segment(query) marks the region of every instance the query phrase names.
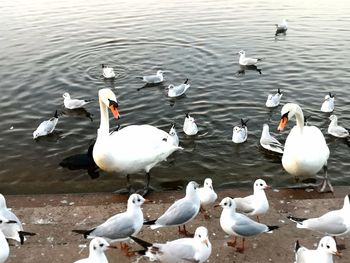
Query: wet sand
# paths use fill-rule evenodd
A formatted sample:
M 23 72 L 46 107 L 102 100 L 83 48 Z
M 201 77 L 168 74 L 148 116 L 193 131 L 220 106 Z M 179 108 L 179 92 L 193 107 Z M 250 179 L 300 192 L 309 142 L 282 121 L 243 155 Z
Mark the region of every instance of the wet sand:
M 7 263 L 24 263 L 28 262 L 43 263 L 73 262 L 88 256 L 88 241 L 80 235 L 71 232 L 72 229 L 87 229 L 99 224 L 112 215 L 125 210 L 127 196 L 112 194 L 73 194 L 71 195 L 44 195 L 22 196 L 6 196 L 8 204 L 23 222 L 25 230 L 37 233 L 37 235 L 29 238 L 22 246 L 12 242 L 10 256 Z M 342 208 L 344 196 L 350 192 L 350 187 L 338 187 L 335 191 L 335 196 L 302 190 L 290 189 L 271 190 L 267 192 L 270 203 L 270 209 L 267 215 L 261 217 L 261 222 L 270 225 L 279 225 L 279 229 L 270 234 L 262 234 L 258 236 L 246 239 L 246 249 L 244 254 L 237 253 L 234 248 L 225 245 L 229 238 L 222 230 L 219 224 L 221 208 L 210 209 L 211 217 L 208 221 L 200 213 L 186 228 L 192 232 L 199 226 L 206 226 L 209 230 L 213 250 L 208 262 L 243 262 L 247 263 L 266 262 L 294 262 L 294 242 L 298 239 L 301 244 L 309 248 L 314 248 L 323 235 L 307 230 L 297 229 L 294 223 L 287 219 L 286 215 L 294 215 L 300 217 L 309 217 L 318 216 L 330 210 Z M 167 192 L 163 193 L 152 193 L 147 197 L 155 202 L 143 205 L 145 218 L 153 219 L 165 211 L 171 202 L 183 196 L 184 192 Z M 178 238 L 177 227 L 163 228 L 155 230 L 146 227 L 138 234 L 139 238 L 152 242 L 162 242 Z M 126 258 L 120 250 L 111 250 L 106 253 L 110 262 L 137 262 L 137 257 Z M 345 245 L 346 249 L 342 250 L 343 258 L 335 258 L 335 262 L 349 262 L 350 256 L 350 239 L 346 238 L 338 238 L 338 243 Z M 252 191 L 225 190 L 218 193 L 220 201 L 224 196 L 243 196 L 248 194 Z M 134 250 L 141 249 L 138 245 L 134 243 L 130 245 Z M 139 262 L 148 262 L 141 258 Z

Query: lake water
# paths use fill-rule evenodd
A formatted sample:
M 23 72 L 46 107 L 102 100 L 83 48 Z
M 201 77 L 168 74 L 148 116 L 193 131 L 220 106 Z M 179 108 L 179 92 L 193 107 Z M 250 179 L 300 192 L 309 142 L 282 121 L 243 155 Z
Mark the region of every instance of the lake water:
M 151 124 L 168 131 L 174 121 L 184 150 L 175 154 L 151 170 L 151 186 L 158 191 L 182 188 L 190 179 L 202 183 L 205 177 L 213 178 L 215 188 L 251 187 L 253 181 L 260 177 L 275 187 L 295 187 L 297 182 L 283 169 L 278 157 L 266 153 L 259 148 L 259 140 L 263 124 L 268 123 L 273 134 L 283 142 L 295 120 L 280 134 L 276 133 L 282 106 L 271 110 L 265 107 L 266 96 L 280 88 L 284 94 L 281 103 L 293 101 L 301 105 L 306 115 L 311 115 L 310 124 L 321 127 L 330 149 L 329 174 L 333 185 L 350 185 L 349 147 L 345 141 L 333 138 L 326 134 L 329 114 L 322 113 L 320 109 L 324 96 L 330 91 L 336 95 L 334 112 L 343 126 L 350 127 L 349 87 L 350 79 L 350 1 L 299 0 L 293 1 L 211 0 L 175 1 L 135 0 L 121 1 L 113 0 L 97 1 L 2 0 L 0 4 L 0 77 L 1 81 L 0 164 L 0 192 L 7 194 L 89 192 L 111 192 L 125 187 L 124 175 L 101 173 L 98 178 L 92 180 L 85 170 L 69 170 L 58 165 L 67 156 L 84 153 L 95 138 L 99 124 L 98 89 L 109 87 L 115 91 L 120 103 L 121 127 L 133 124 Z M 31 135 L 40 122 L 51 117 L 56 109 L 62 113 L 54 134 L 35 141 Z M 244 76 L 236 74 L 239 69 L 237 51 L 245 50 L 248 56 L 263 57 L 260 66 L 262 73 L 248 70 Z M 68 91 L 72 97 L 95 98 L 95 102 L 85 107 L 85 112 L 64 111 L 62 94 Z M 185 96 L 171 101 L 166 95 L 166 87 L 171 83 L 179 83 L 188 77 L 192 85 Z M 159 69 L 167 70 L 164 84 L 139 90 L 144 85 L 136 76 L 153 73 Z M 231 140 L 233 126 L 239 124 L 240 118 L 248 119 L 249 136 L 245 144 L 235 145 Z M 200 130 L 196 137 L 188 137 L 181 131 L 186 111 L 195 116 Z M 104 81 L 101 77 L 100 63 L 107 63 L 115 68 L 118 77 L 113 81 Z M 284 18 L 289 19 L 289 28 L 286 36 L 274 37 L 275 25 Z M 136 185 L 143 183 L 143 174 L 132 175 Z M 92 121 L 86 116 L 91 113 Z

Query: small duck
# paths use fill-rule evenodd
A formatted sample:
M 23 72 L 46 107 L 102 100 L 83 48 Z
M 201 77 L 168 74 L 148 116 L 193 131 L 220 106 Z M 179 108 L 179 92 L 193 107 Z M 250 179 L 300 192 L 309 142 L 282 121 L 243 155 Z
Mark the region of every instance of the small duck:
M 97 238 L 92 239 L 89 246 L 89 257 L 87 258 L 76 261 L 73 263 L 108 263 L 107 256 L 106 258 L 105 251 L 110 248 L 115 248 L 117 247 L 110 246 L 108 242 L 104 239 L 99 237 L 95 237 Z
M 171 97 L 177 97 L 183 95 L 187 90 L 190 86 L 190 84 L 188 84 L 188 79 L 186 79 L 182 84 L 175 86 L 171 84 L 168 87 L 168 96 Z
M 250 66 L 255 65 L 260 61 L 263 59 L 259 58 L 250 58 L 245 56 L 245 52 L 246 51 L 242 50 L 237 53 L 240 55 L 239 60 L 239 64 L 243 66 Z
M 236 126 L 233 128 L 232 141 L 235 143 L 242 143 L 246 141 L 247 140 L 248 132 L 247 125 L 246 125 L 248 121 L 249 120 L 245 121 L 242 118 L 241 121 L 241 128 L 240 126 Z
M 81 108 L 87 104 L 93 101 L 93 99 L 81 100 L 83 99 L 71 99 L 70 94 L 67 92 L 66 91 L 63 95 L 64 100 L 64 104 L 65 108 L 70 109 L 76 109 Z
M 329 118 L 331 121 L 328 128 L 328 133 L 336 137 L 341 138 L 345 138 L 349 136 L 349 131 L 343 127 L 342 126 L 338 126 L 337 122 L 337 118 L 338 119 L 336 115 L 331 115 Z
M 163 75 L 165 72 L 161 70 L 158 70 L 155 75 L 151 75 L 140 77 L 143 81 L 149 84 L 156 84 L 160 83 L 164 81 L 164 79 Z
M 207 207 L 213 205 L 217 198 L 217 195 L 214 190 L 212 184 L 212 179 L 210 178 L 206 178 L 204 181 L 204 185 L 198 189 L 201 205 L 201 210 L 202 212 L 206 212 L 205 207 Z M 209 218 L 209 216 L 207 212 L 205 217 L 208 218 Z
M 283 95 L 283 92 L 282 94 L 279 88 L 278 89 L 277 93 L 273 95 L 274 94 L 269 94 L 265 105 L 267 106 L 265 107 L 273 108 L 271 107 L 276 107 L 280 104 L 280 100 Z
M 269 126 L 268 124 L 264 124 L 260 140 L 260 145 L 266 150 L 278 153 L 283 154 L 283 150 L 284 146 L 276 139 L 270 135 L 269 130 Z
M 187 113 L 186 112 L 186 116 L 184 121 L 183 130 L 187 135 L 196 135 L 198 132 L 198 128 L 193 117 L 192 117 Z
M 334 108 L 334 97 L 335 97 L 333 93 L 332 95 L 330 91 L 329 94 L 325 96 L 324 102 L 323 103 L 321 107 L 321 111 L 324 112 L 333 112 Z
M 256 215 L 255 216 L 257 217 L 257 221 L 260 222 L 259 218 L 259 214 L 260 215 L 266 214 L 269 208 L 269 203 L 267 198 L 265 192 L 266 189 L 270 189 L 272 188 L 268 185 L 266 183 L 263 179 L 257 179 L 254 183 L 253 190 L 254 188 L 253 194 L 242 198 L 238 197 L 233 199 L 235 201 L 237 210 L 242 212 L 247 215 L 252 216 Z
M 279 34 L 286 34 L 286 32 L 288 29 L 287 19 L 283 19 L 281 23 L 280 24 L 276 24 L 276 29 L 275 36 L 277 36 Z
M 335 255 L 341 257 L 340 251 L 339 253 L 337 249 L 336 243 L 333 237 L 329 236 L 324 236 L 320 241 L 318 246 L 316 250 L 307 249 L 306 247 L 300 246 L 298 239 L 295 244 L 295 263 L 317 262 L 318 263 L 333 263 L 333 255 Z
M 167 140 L 169 142 L 173 145 L 175 146 L 179 146 L 179 139 L 175 128 L 175 124 L 173 124 L 169 132 L 169 136 Z
M 54 116 L 48 120 L 47 121 L 43 121 L 33 133 L 33 139 L 35 139 L 41 136 L 45 136 L 53 132 L 55 128 L 58 121 L 58 116 L 57 111 L 56 109 Z
M 108 66 L 104 64 L 102 64 L 102 73 L 104 78 L 108 79 L 115 78 L 115 73 L 113 68 Z

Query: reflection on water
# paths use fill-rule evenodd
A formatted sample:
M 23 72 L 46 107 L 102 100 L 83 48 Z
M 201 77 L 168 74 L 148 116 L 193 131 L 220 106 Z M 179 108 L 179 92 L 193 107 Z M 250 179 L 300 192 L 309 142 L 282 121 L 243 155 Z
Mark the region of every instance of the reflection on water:
M 263 123 L 269 123 L 270 131 L 276 134 L 281 108 L 286 102 L 294 101 L 301 105 L 306 115 L 311 115 L 310 124 L 320 127 L 325 136 L 330 149 L 329 172 L 333 185 L 349 184 L 350 169 L 348 141 L 333 138 L 327 134 L 330 114 L 319 111 L 324 97 L 329 91 L 336 94 L 334 114 L 339 116 L 346 127 L 350 122 L 348 83 L 350 79 L 349 60 L 345 59 L 349 53 L 350 2 L 345 0 L 336 1 L 320 0 L 283 2 L 274 0 L 259 1 L 169 0 L 160 1 L 152 0 L 105 0 L 103 5 L 98 1 L 72 1 L 20 0 L 16 1 L 4 0 L 0 6 L 0 29 L 1 33 L 0 58 L 2 65 L 0 72 L 2 95 L 0 99 L 2 114 L 0 126 L 0 193 L 35 193 L 115 191 L 126 187 L 125 175 L 100 173 L 98 179 L 94 168 L 81 169 L 90 158 L 86 153 L 91 141 L 95 140 L 99 122 L 98 89 L 109 87 L 116 92 L 122 118 L 117 122 L 111 120 L 111 125 L 125 127 L 132 124 L 150 124 L 166 131 L 175 123 L 183 151 L 177 152 L 151 171 L 151 187 L 157 190 L 179 189 L 192 179 L 202 183 L 205 177 L 211 177 L 215 188 L 251 186 L 251 182 L 260 176 L 276 187 L 291 187 L 299 184 L 284 171 L 278 157 L 270 156 L 258 147 Z M 50 116 L 55 109 L 61 109 L 62 113 L 54 133 L 34 141 L 31 134 L 46 116 Z M 249 134 L 246 143 L 237 146 L 231 141 L 232 129 L 240 118 L 249 119 Z M 78 97 L 96 99 L 82 110 L 64 110 L 62 95 L 66 91 Z M 168 98 L 166 89 L 169 84 L 177 82 L 185 77 L 191 79 L 191 87 L 184 96 L 174 99 Z M 263 59 L 255 69 L 239 68 L 237 53 L 243 49 L 249 54 L 259 54 Z M 164 83 L 146 88 L 138 77 L 160 69 L 167 70 Z M 192 137 L 186 136 L 182 130 L 184 118 L 187 111 L 196 118 L 199 134 Z M 265 107 L 267 95 L 278 88 L 284 91 L 280 106 L 271 110 Z M 107 64 L 114 68 L 117 77 L 113 81 L 102 78 L 101 64 Z M 288 18 L 288 33 L 275 37 L 276 26 L 283 18 Z M 64 158 L 70 164 L 69 156 L 76 156 L 80 165 L 65 164 L 69 169 L 59 165 Z M 143 184 L 144 174 L 131 175 L 136 184 Z M 284 132 L 275 136 L 284 143 L 291 125 Z M 89 170 L 94 180 L 87 176 Z

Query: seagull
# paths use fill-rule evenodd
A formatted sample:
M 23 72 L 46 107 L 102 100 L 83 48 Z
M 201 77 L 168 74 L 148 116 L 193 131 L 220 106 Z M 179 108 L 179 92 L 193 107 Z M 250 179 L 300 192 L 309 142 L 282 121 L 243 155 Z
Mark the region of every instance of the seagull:
M 277 93 L 273 95 L 274 94 L 269 94 L 265 105 L 267 106 L 265 107 L 273 108 L 271 107 L 276 107 L 280 104 L 280 100 L 283 95 L 283 92 L 282 94 L 279 88 L 278 89 Z
M 89 246 L 89 257 L 87 258 L 76 261 L 73 263 L 108 263 L 107 257 L 106 256 L 104 252 L 108 249 L 111 248 L 115 248 L 117 247 L 110 246 L 108 242 L 104 239 L 99 237 L 95 237 L 97 238 L 92 239 Z
M 247 125 L 246 125 L 248 121 L 249 120 L 245 121 L 242 118 L 241 121 L 241 127 L 239 126 L 235 126 L 233 129 L 232 137 L 232 141 L 235 143 L 242 143 L 246 141 L 247 140 L 248 132 Z
M 1 217 L 5 218 L 13 223 L 5 225 L 2 229 L 3 234 L 4 234 L 7 239 L 12 239 L 23 244 L 26 239 L 25 236 L 33 236 L 37 234 L 29 232 L 24 232 L 22 224 L 18 217 L 8 208 L 7 209 L 6 201 L 5 197 L 1 194 L 0 195 L 0 217 Z
M 146 200 L 141 195 L 137 194 L 132 194 L 129 198 L 127 204 L 127 209 L 125 212 L 117 214 L 113 216 L 108 219 L 103 223 L 91 229 L 87 230 L 71 230 L 74 232 L 79 234 L 83 234 L 85 238 L 101 237 L 105 239 L 111 243 L 124 241 L 129 239 L 129 236 L 133 235 L 137 235 L 142 228 L 144 219 L 142 209 L 141 211 L 141 206 Z M 124 252 L 129 253 L 129 246 L 121 244 L 121 247 Z
M 169 135 L 167 141 L 169 142 L 173 145 L 178 147 L 179 145 L 179 139 L 175 128 L 175 124 L 173 124 L 169 132 Z
M 143 240 L 133 237 L 131 237 L 134 241 L 144 247 L 144 250 L 140 251 L 139 250 L 139 254 L 144 255 L 149 258 L 150 261 L 157 261 L 169 263 L 175 263 L 190 262 L 203 263 L 207 261 L 210 256 L 212 251 L 212 247 L 208 235 L 208 229 L 202 226 L 196 229 L 195 233 L 193 238 L 183 238 L 167 242 L 163 244 L 159 243 L 152 244 Z
M 335 115 L 331 115 L 329 118 L 331 121 L 328 128 L 328 133 L 336 137 L 343 138 L 345 138 L 349 136 L 349 131 L 343 127 L 342 126 L 338 126 L 337 121 L 337 116 Z
M 316 250 L 314 250 L 308 249 L 302 246 L 300 246 L 298 239 L 295 244 L 295 256 L 296 260 L 295 263 L 333 263 L 333 255 L 341 256 L 340 252 L 338 252 L 334 238 L 333 238 L 329 236 L 324 236 L 320 241 L 318 246 Z
M 33 133 L 33 139 L 35 139 L 41 136 L 45 136 L 53 132 L 55 128 L 58 121 L 58 116 L 57 111 L 56 109 L 54 116 L 48 120 L 47 121 L 43 121 Z
M 243 66 L 249 66 L 256 65 L 260 60 L 261 62 L 261 58 L 251 58 L 245 57 L 245 52 L 246 51 L 242 50 L 237 53 L 240 55 L 239 60 L 239 64 Z
M 276 24 L 276 31 L 275 36 L 277 36 L 279 34 L 285 34 L 288 29 L 287 20 L 288 19 L 283 19 L 281 23 L 280 24 Z
M 190 136 L 192 135 L 196 135 L 198 132 L 198 128 L 193 117 L 190 116 L 189 113 L 186 113 L 183 128 L 184 133 Z
M 76 109 L 81 108 L 88 103 L 89 103 L 94 100 L 92 99 L 83 100 L 81 99 L 71 99 L 70 94 L 67 92 L 66 91 L 63 95 L 64 101 L 64 106 L 68 109 Z
M 186 194 L 183 198 L 178 200 L 174 203 L 157 219 L 145 222 L 144 225 L 151 225 L 151 229 L 156 229 L 161 227 L 174 226 L 178 226 L 179 230 L 179 233 L 187 235 L 190 234 L 186 231 L 185 224 L 189 222 L 196 217 L 200 209 L 200 200 L 198 192 L 198 186 L 199 186 L 196 182 L 192 181 L 187 184 L 186 190 Z M 179 227 L 183 224 L 183 230 Z
M 270 189 L 272 188 L 268 185 L 266 183 L 263 179 L 257 179 L 254 183 L 254 190 L 253 195 L 251 195 L 244 197 L 243 198 L 239 197 L 232 199 L 235 201 L 236 207 L 237 210 L 242 212 L 247 215 L 252 216 L 256 215 L 257 217 L 258 222 L 260 222 L 259 219 L 259 215 L 263 215 L 264 214 L 268 211 L 269 207 L 269 203 L 267 198 L 265 192 L 266 189 Z
M 205 207 L 212 206 L 216 200 L 217 199 L 217 195 L 214 190 L 212 184 L 212 179 L 210 178 L 206 178 L 204 181 L 204 185 L 198 189 L 198 191 L 200 199 L 201 207 L 201 211 L 206 212 Z M 206 218 L 210 218 L 209 217 L 206 213 Z
M 151 75 L 140 77 L 143 81 L 149 84 L 156 84 L 160 83 L 164 81 L 163 75 L 165 72 L 166 71 L 158 70 L 156 74 L 157 75 Z
M 229 197 L 225 197 L 218 206 L 222 206 L 223 210 L 220 217 L 220 223 L 221 227 L 227 234 L 235 236 L 234 240 L 227 242 L 227 245 L 234 247 L 236 246 L 236 241 L 237 237 L 242 237 L 242 243 L 241 247 L 237 248 L 237 252 L 242 253 L 244 252 L 244 248 L 245 238 L 246 237 L 254 236 L 263 233 L 268 233 L 275 229 L 280 228 L 277 226 L 269 226 L 254 221 L 248 217 L 240 213 L 236 213 L 236 205 L 234 200 Z
M 16 221 L 12 221 L 0 216 L 0 263 L 4 263 L 7 259 L 8 257 L 10 252 L 8 243 L 4 234 L 2 230 L 8 227 L 8 225 L 16 223 Z
M 334 109 L 334 97 L 335 97 L 333 93 L 332 95 L 330 91 L 329 94 L 325 96 L 324 102 L 323 103 L 321 107 L 321 111 L 324 112 L 332 112 Z
M 313 230 L 326 235 L 337 236 L 342 236 L 346 235 L 350 233 L 350 193 L 344 199 L 344 204 L 342 208 L 338 210 L 329 211 L 321 216 L 320 217 L 307 219 L 308 218 L 300 218 L 289 216 L 287 218 L 296 223 L 297 228 L 301 228 Z
M 182 84 L 175 86 L 171 84 L 168 87 L 168 96 L 171 97 L 177 97 L 183 95 L 187 90 L 190 86 L 190 84 L 188 84 L 188 79 L 186 79 Z
M 268 124 L 264 124 L 260 140 L 260 145 L 266 150 L 278 153 L 283 154 L 283 145 L 276 139 L 270 135 L 269 130 L 269 126 Z
M 115 73 L 113 68 L 108 66 L 104 64 L 102 64 L 102 69 L 103 77 L 107 79 L 115 78 Z

